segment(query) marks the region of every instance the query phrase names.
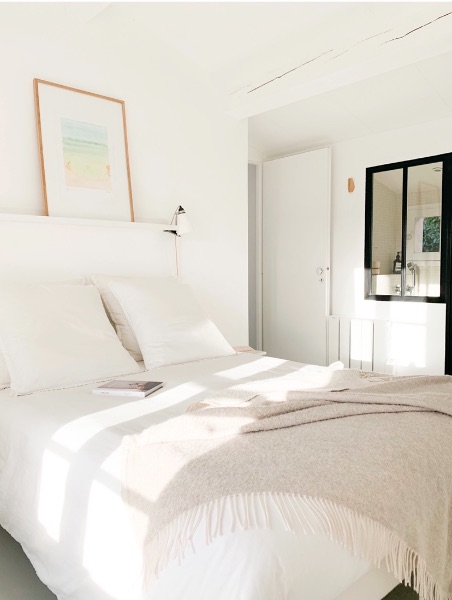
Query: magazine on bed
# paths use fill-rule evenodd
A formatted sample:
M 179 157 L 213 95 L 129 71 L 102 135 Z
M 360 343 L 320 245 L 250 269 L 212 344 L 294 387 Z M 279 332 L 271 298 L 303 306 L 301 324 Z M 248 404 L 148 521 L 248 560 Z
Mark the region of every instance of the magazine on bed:
M 138 397 L 142 398 L 147 396 L 158 389 L 162 388 L 164 382 L 146 381 L 138 381 L 114 380 L 93 389 L 91 393 L 106 395 L 117 395 Z

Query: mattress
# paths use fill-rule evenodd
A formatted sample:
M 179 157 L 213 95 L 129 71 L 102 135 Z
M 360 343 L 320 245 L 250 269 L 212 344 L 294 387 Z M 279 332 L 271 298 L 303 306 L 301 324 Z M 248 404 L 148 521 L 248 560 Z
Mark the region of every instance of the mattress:
M 321 535 L 296 535 L 286 530 L 282 521 L 270 530 L 237 532 L 223 535 L 206 546 L 201 525 L 193 541 L 193 546 L 182 561 L 171 563 L 156 581 L 147 587 L 143 582 L 142 550 L 130 524 L 130 515 L 121 498 L 121 443 L 123 438 L 183 413 L 191 403 L 202 399 L 217 390 L 250 380 L 279 377 L 283 381 L 305 378 L 307 388 L 320 385 L 323 373 L 327 382 L 328 370 L 250 353 L 193 362 L 143 372 L 130 378 L 164 381 L 163 389 L 144 399 L 92 395 L 93 384 L 11 398 L 7 389 L 0 392 L 0 523 L 21 545 L 41 580 L 62 600 L 200 600 L 214 597 L 221 600 L 355 600 L 365 594 L 366 600 L 382 598 L 397 582 L 390 574 L 352 555 L 345 549 Z

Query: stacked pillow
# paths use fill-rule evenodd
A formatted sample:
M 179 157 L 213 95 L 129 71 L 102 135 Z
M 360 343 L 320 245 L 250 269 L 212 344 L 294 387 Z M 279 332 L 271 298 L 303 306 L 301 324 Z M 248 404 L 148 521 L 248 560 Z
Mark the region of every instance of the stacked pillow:
M 101 291 L 102 297 L 124 347 L 138 360 L 143 359 L 147 369 L 209 358 L 232 355 L 236 353 L 204 311 L 188 285 L 181 283 L 176 277 L 156 278 L 134 278 L 107 276 L 93 276 L 92 279 Z
M 134 278 L 97 275 L 92 277 L 93 285 L 76 285 L 64 283 L 40 284 L 1 284 L 0 289 L 0 388 L 10 385 L 13 394 L 23 394 L 42 390 L 64 388 L 136 373 L 142 369 L 136 363 L 143 360 L 147 369 L 190 361 L 232 355 L 236 353 L 203 310 L 189 287 L 173 277 L 161 278 Z
M 1 340 L 0 343 L 0 390 L 10 386 L 11 380 L 2 349 L 1 348 Z M 68 279 L 64 275 L 63 278 L 56 278 L 55 281 L 52 281 L 52 285 L 65 284 L 77 284 L 81 285 L 85 283 L 84 277 L 75 277 Z M 13 278 L 2 282 L 1 286 L 16 284 L 23 281 L 25 275 L 20 274 Z M 36 283 L 40 280 L 30 279 L 30 273 L 26 273 L 26 279 L 28 283 Z M 51 279 L 55 278 L 55 274 L 51 274 L 47 273 Z
M 139 366 L 121 344 L 104 310 L 99 292 L 94 285 L 13 284 L 0 286 L 0 342 L 4 358 L 11 380 L 11 391 L 18 395 L 48 389 L 58 389 L 135 373 L 141 370 Z

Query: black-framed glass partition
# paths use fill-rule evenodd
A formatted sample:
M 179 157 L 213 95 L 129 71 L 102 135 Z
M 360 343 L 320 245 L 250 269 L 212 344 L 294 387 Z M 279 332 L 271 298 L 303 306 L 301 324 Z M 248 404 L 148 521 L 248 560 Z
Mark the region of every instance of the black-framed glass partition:
M 451 193 L 452 153 L 401 162 L 371 167 L 366 170 L 365 264 L 365 298 L 386 301 L 445 302 L 450 264 L 450 247 L 449 238 L 452 224 L 450 203 Z

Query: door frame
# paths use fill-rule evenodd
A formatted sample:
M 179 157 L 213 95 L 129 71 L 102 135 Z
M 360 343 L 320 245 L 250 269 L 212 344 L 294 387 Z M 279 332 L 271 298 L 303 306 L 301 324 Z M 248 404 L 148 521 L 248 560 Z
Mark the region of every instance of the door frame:
M 256 243 L 255 254 L 256 258 L 255 273 L 256 274 L 254 283 L 255 287 L 255 296 L 256 300 L 254 308 L 256 336 L 256 350 L 262 350 L 263 340 L 263 244 L 263 239 L 262 235 L 263 225 L 263 215 L 262 211 L 263 203 L 263 190 L 262 186 L 263 180 L 263 163 L 257 161 L 249 160 L 248 163 L 256 166 L 256 180 L 255 184 L 256 194 L 256 202 L 255 213 L 256 217 L 255 224 L 255 235 Z

